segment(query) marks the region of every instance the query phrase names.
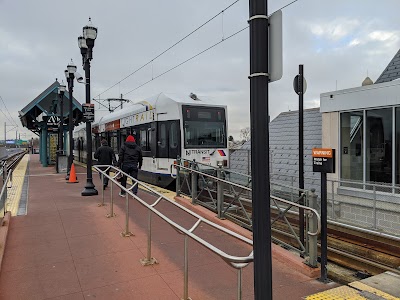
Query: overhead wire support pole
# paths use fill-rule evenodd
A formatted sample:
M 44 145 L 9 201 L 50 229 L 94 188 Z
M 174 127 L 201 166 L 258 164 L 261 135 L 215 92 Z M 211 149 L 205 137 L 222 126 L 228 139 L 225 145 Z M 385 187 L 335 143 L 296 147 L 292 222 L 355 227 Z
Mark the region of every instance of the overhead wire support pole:
M 250 16 L 250 91 L 251 143 L 252 188 L 253 224 L 254 277 L 254 295 L 256 300 L 267 300 L 272 299 L 272 262 L 271 239 L 270 206 L 269 141 L 269 129 L 268 118 L 269 114 L 268 105 L 268 89 L 269 85 L 268 62 L 268 25 L 267 0 L 249 0 Z

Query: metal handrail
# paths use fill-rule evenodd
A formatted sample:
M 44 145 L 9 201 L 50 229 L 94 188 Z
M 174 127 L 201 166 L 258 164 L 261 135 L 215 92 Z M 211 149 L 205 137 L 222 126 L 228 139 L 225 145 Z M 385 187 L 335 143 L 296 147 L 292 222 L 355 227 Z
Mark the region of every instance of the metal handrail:
M 129 229 L 129 203 L 128 194 L 148 209 L 149 214 L 148 219 L 148 236 L 147 257 L 141 260 L 142 265 L 151 265 L 158 262 L 155 258 L 151 257 L 151 217 L 153 212 L 170 225 L 180 234 L 184 235 L 184 295 L 183 299 L 190 299 L 188 296 L 188 236 L 196 241 L 222 258 L 225 262 L 238 270 L 237 297 L 238 300 L 242 300 L 242 269 L 250 263 L 254 261 L 253 251 L 247 256 L 236 256 L 230 255 L 194 234 L 193 231 L 202 223 L 206 224 L 252 246 L 253 242 L 249 239 L 210 221 L 200 216 L 181 205 L 173 201 L 119 169 L 113 166 L 105 165 L 97 165 L 93 167 L 101 174 L 102 180 L 106 177 L 111 181 L 111 201 L 109 217 L 113 217 L 113 182 L 125 191 L 126 203 L 126 223 L 125 231 L 120 234 L 126 237 L 132 235 Z M 177 207 L 197 219 L 193 226 L 188 230 L 170 219 L 156 209 L 155 207 L 162 199 Z M 132 191 L 135 186 L 138 187 L 139 185 L 156 195 L 159 196 L 155 202 L 150 205 L 135 195 Z M 130 188 L 123 187 L 116 179 L 120 174 L 131 179 L 133 184 Z M 111 176 L 107 174 L 110 170 L 116 174 Z M 98 206 L 104 205 L 104 189 L 101 197 L 103 197 L 103 203 Z
M 7 176 L 5 180 L 3 182 L 3 186 L 0 193 L 0 200 L 4 201 L 3 202 L 3 216 L 4 218 L 6 211 L 7 213 L 6 206 L 7 192 L 8 184 L 11 180 L 12 176 L 12 170 L 8 172 L 7 171 Z M 6 164 L 5 166 L 7 167 Z
M 245 177 L 249 180 L 251 181 L 251 175 L 246 174 L 235 171 L 233 171 L 230 169 L 221 169 L 217 167 L 212 166 L 195 161 L 187 160 L 189 159 L 180 158 L 181 161 L 198 164 L 199 165 L 205 166 L 214 170 L 217 171 L 221 170 L 223 172 L 227 174 L 233 174 Z M 292 186 L 283 184 L 271 181 L 273 184 L 289 188 L 293 188 Z M 307 192 L 307 190 L 305 189 L 296 188 L 297 191 L 302 192 Z M 272 173 L 272 175 L 281 175 L 281 174 L 276 173 Z M 282 174 L 283 177 L 284 176 L 290 176 L 292 175 L 288 175 Z M 180 167 L 184 167 L 185 166 L 179 165 Z M 175 175 L 171 176 L 174 177 L 175 177 Z M 174 164 L 175 166 L 178 164 Z
M 230 255 L 214 246 L 201 238 L 192 233 L 201 223 L 205 223 L 238 239 L 252 246 L 253 242 L 249 239 L 210 221 L 198 215 L 180 204 L 173 201 L 161 194 L 142 182 L 139 181 L 116 167 L 107 165 L 97 165 L 93 168 L 118 186 L 127 192 L 135 199 L 180 232 L 187 235 L 201 244 L 221 257 L 222 259 L 236 268 L 243 268 L 243 265 L 238 266 L 237 264 L 247 264 L 253 261 L 253 251 L 250 255 L 241 257 Z M 165 200 L 198 219 L 192 228 L 188 230 L 173 221 L 154 208 L 161 200 Z M 134 183 L 144 187 L 148 190 L 160 197 L 151 205 L 147 203 L 134 194 L 131 190 L 124 187 L 117 181 L 114 179 L 119 175 L 124 175 L 131 179 Z M 117 173 L 113 176 L 109 175 L 105 173 L 108 171 Z M 101 170 L 100 168 L 106 168 L 105 170 Z
M 317 217 L 317 230 L 316 232 L 312 232 L 308 231 L 307 233 L 311 236 L 315 236 L 319 234 L 321 229 L 321 221 L 320 216 L 316 210 L 312 208 L 287 200 L 271 195 L 270 197 L 275 200 L 286 204 L 295 206 L 299 208 L 301 208 L 308 211 Z M 233 182 L 227 181 L 225 180 L 193 169 L 185 167 L 181 165 L 173 164 L 173 165 L 187 170 L 204 176 L 207 176 L 217 181 L 219 181 L 233 186 L 238 187 L 251 192 L 252 190 L 251 188 L 243 186 Z
M 209 165 L 197 162 L 197 161 L 190 160 L 183 158 L 179 158 L 181 161 L 185 161 L 191 163 L 193 163 L 204 166 L 208 168 L 210 168 L 214 170 L 220 170 L 218 169 L 220 168 Z M 238 175 L 249 178 L 251 179 L 251 175 L 246 174 L 235 171 L 231 171 L 230 169 L 222 169 L 223 172 L 227 172 Z

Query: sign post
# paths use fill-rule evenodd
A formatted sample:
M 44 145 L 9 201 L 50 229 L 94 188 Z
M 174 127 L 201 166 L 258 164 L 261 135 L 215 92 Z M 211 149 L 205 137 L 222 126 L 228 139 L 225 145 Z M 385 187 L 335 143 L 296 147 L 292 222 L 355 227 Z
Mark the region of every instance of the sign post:
M 335 173 L 335 149 L 325 148 L 312 148 L 313 166 L 313 172 L 321 172 L 321 276 L 318 280 L 327 284 L 329 281 L 327 277 L 327 177 L 327 173 Z
M 306 81 L 304 77 L 304 66 L 299 64 L 299 74 L 295 77 L 293 82 L 294 90 L 299 96 L 299 189 L 304 191 L 304 117 L 304 105 L 303 96 L 306 91 L 307 87 Z M 299 239 L 303 245 L 305 240 L 304 233 L 304 229 L 305 225 L 304 218 L 304 209 L 299 208 Z M 303 191 L 299 191 L 299 198 L 300 196 L 299 204 L 304 205 L 304 198 L 301 197 Z

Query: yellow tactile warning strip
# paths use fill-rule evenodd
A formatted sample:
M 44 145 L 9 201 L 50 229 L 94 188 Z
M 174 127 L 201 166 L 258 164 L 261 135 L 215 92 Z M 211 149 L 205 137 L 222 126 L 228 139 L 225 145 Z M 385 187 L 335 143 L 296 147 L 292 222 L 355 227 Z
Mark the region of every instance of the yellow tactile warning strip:
M 367 299 L 359 294 L 359 291 L 356 290 L 347 286 L 342 286 L 333 289 L 322 292 L 309 296 L 308 296 L 303 299 L 310 300 L 360 300 L 358 299 L 363 300 Z
M 7 206 L 6 207 L 8 211 L 10 211 L 12 216 L 16 216 L 18 212 L 19 204 L 23 187 L 26 172 L 29 161 L 29 155 L 24 155 L 24 156 L 13 171 L 12 183 L 11 188 L 8 188 Z
M 378 296 L 384 299 L 391 300 L 399 300 L 399 298 L 397 297 L 395 297 L 384 292 L 375 288 L 369 286 L 361 282 L 357 282 L 359 281 L 351 283 L 349 285 L 354 288 L 361 291 L 365 291 Z

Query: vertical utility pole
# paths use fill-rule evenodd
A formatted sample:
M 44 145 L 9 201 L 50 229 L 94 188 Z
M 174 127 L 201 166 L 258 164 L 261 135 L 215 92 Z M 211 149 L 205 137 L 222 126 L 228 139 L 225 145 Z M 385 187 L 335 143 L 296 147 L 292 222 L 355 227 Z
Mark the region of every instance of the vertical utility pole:
M 66 179 L 69 180 L 70 172 L 73 161 L 73 96 L 74 78 L 74 74 L 69 74 L 68 80 L 69 92 L 69 119 L 68 123 L 69 139 L 69 148 L 68 167 Z
M 5 121 L 4 124 L 4 145 L 6 148 L 6 126 L 7 126 Z
M 303 98 L 304 92 L 303 84 L 304 74 L 304 69 L 303 65 L 299 65 L 299 189 L 304 189 L 304 117 L 304 102 Z M 303 246 L 305 241 L 304 234 L 304 209 L 300 208 L 299 211 L 299 238 Z M 304 198 L 300 198 L 299 204 L 304 205 Z M 299 196 L 302 194 L 299 192 Z
M 321 250 L 321 276 L 318 280 L 324 283 L 328 283 L 329 281 L 327 275 L 327 176 L 326 172 L 321 172 Z
M 268 27 L 267 0 L 249 0 L 250 16 L 250 91 L 251 141 L 251 173 L 252 177 L 253 229 L 254 271 L 254 291 L 255 299 L 260 300 L 267 300 L 272 299 L 272 265 L 270 211 L 270 189 L 269 158 L 268 89 L 269 80 L 268 67 Z

